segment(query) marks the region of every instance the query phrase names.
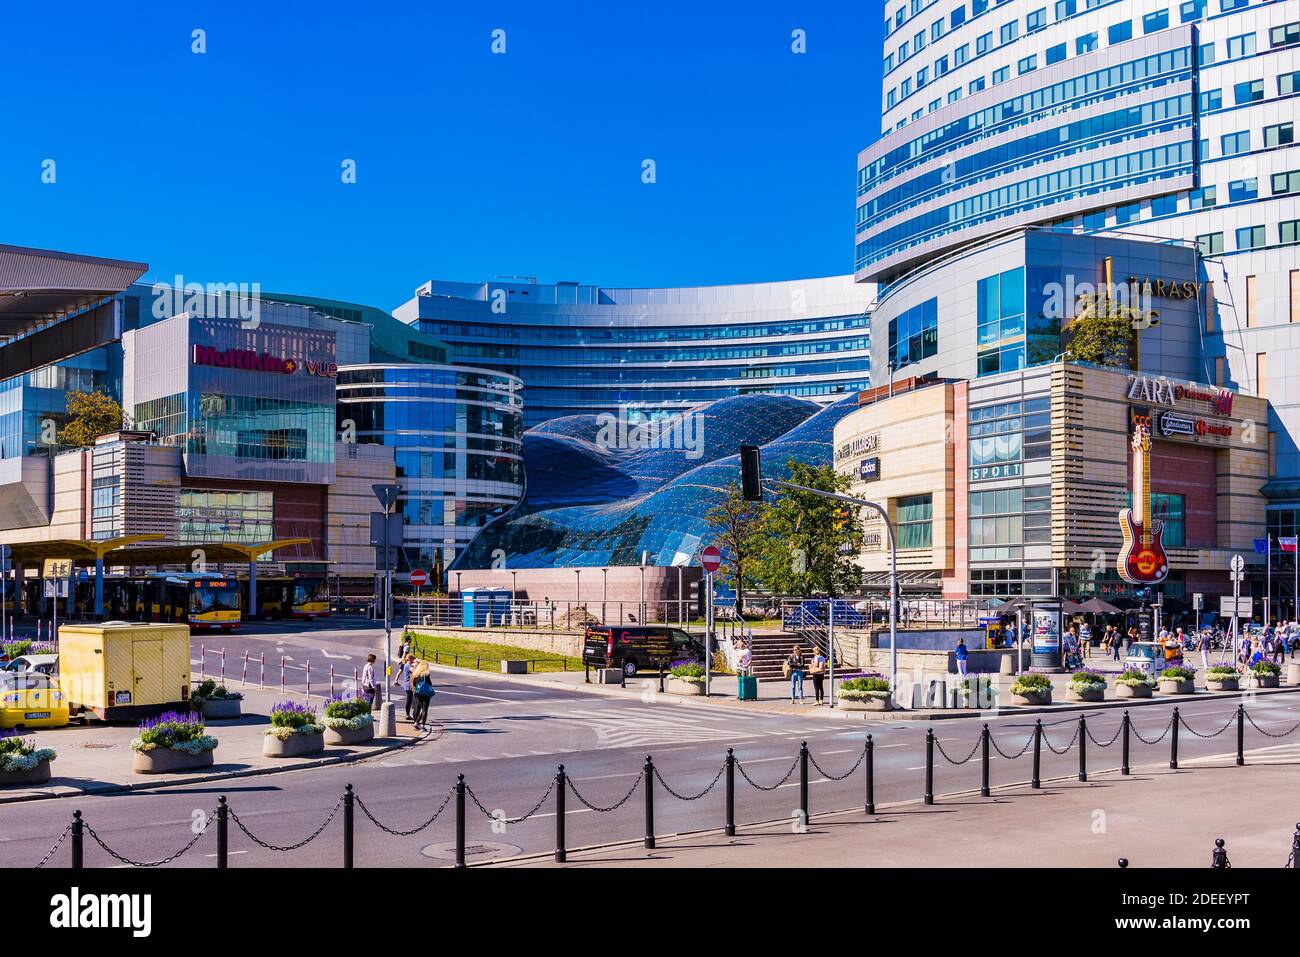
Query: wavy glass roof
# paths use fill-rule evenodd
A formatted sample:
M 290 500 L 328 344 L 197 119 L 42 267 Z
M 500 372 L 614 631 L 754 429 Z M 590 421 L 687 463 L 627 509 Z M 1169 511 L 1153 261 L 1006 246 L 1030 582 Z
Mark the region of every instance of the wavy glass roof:
M 834 423 L 857 407 L 856 394 L 825 407 L 811 401 L 773 394 L 748 394 L 713 401 L 662 421 L 659 448 L 638 448 L 633 429 L 630 441 L 621 441 L 612 421 L 592 415 L 567 416 L 544 423 L 524 433 L 523 452 L 527 487 L 525 497 L 513 511 L 486 526 L 452 568 L 489 568 L 498 549 L 504 551 L 506 568 L 585 567 L 633 565 L 646 564 L 664 566 L 694 564 L 699 550 L 712 537 L 703 516 L 724 498 L 726 485 L 739 480 L 737 449 L 742 442 L 762 445 L 766 475 L 778 478 L 790 458 L 811 464 L 831 464 Z

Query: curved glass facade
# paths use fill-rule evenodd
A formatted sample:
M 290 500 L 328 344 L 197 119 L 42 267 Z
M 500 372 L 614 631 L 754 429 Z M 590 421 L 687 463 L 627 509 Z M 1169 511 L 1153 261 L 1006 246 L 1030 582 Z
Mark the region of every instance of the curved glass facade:
M 698 435 L 696 448 L 607 448 L 601 437 L 602 422 L 595 416 L 575 416 L 554 420 L 524 433 L 524 455 L 528 476 L 527 494 L 516 510 L 487 526 L 456 564 L 461 569 L 493 567 L 493 557 L 503 555 L 507 569 L 649 565 L 670 566 L 694 563 L 699 548 L 713 537 L 703 516 L 724 498 L 727 485 L 738 482 L 737 448 L 742 443 L 761 444 L 769 476 L 778 477 L 789 459 L 815 464 L 831 464 L 834 423 L 857 407 L 855 394 L 825 407 L 811 401 L 776 395 L 742 395 L 707 403 L 689 412 L 664 425 L 663 434 Z M 680 420 L 692 419 L 688 429 Z
M 520 379 L 489 370 L 447 365 L 371 364 L 339 367 L 337 382 L 337 416 L 340 435 L 353 436 L 358 444 L 379 444 L 394 447 L 397 481 L 404 487 L 398 505 L 404 516 L 406 535 L 397 559 L 399 574 L 418 567 L 430 572 L 447 567 L 487 521 L 517 503 L 523 491 L 521 448 L 523 427 Z
M 508 280 L 480 283 L 429 282 L 393 314 L 447 344 L 450 360 L 487 367 L 518 376 L 524 381 L 526 423 L 529 427 L 559 416 L 615 413 L 626 406 L 652 418 L 668 416 L 710 400 L 751 393 L 769 393 L 829 402 L 868 386 L 871 292 L 845 276 L 761 284 L 671 289 L 617 289 L 568 283 L 546 284 Z

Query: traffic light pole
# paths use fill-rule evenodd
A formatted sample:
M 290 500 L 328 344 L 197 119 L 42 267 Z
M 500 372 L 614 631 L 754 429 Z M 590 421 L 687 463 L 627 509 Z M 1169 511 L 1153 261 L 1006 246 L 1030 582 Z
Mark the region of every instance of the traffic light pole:
M 894 527 L 885 508 L 878 503 L 845 495 L 799 485 L 779 480 L 768 480 L 768 484 L 783 488 L 799 491 L 873 510 L 882 518 L 888 532 L 890 549 L 890 690 L 895 699 L 895 706 L 901 706 L 897 699 L 897 616 L 898 594 L 897 563 L 897 547 Z

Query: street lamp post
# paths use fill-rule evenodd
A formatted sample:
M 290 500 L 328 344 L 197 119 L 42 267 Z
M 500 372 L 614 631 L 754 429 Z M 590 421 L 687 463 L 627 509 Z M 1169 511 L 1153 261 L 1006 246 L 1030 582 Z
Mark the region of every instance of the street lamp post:
M 608 598 L 607 591 L 607 587 L 608 581 L 607 577 L 608 567 L 601 567 L 603 579 L 602 584 L 602 611 L 601 620 L 602 624 L 607 624 L 607 611 L 606 606 Z
M 382 536 L 384 583 L 384 618 L 385 642 L 383 675 L 376 683 L 374 704 L 381 713 L 380 732 L 381 736 L 390 736 L 395 733 L 395 705 L 387 699 L 387 684 L 391 677 L 391 641 L 392 549 L 393 545 L 390 539 L 390 517 L 402 486 L 397 484 L 374 484 L 372 489 L 383 509 L 383 532 Z

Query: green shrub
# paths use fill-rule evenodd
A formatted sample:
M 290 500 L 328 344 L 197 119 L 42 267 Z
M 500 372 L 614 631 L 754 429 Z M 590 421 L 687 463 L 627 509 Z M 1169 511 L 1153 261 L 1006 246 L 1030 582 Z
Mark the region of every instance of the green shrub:
M 1051 681 L 1045 674 L 1031 674 L 1020 675 L 1011 686 L 1011 693 L 1016 694 L 1022 694 L 1026 692 L 1035 693 L 1051 691 Z
M 675 678 L 687 680 L 696 679 L 703 679 L 705 675 L 705 669 L 703 665 L 696 662 L 684 662 L 672 666 L 670 670 L 670 675 Z
M 371 710 L 371 703 L 363 697 L 358 696 L 350 698 L 340 697 L 329 700 L 326 704 L 324 713 L 326 717 L 338 719 L 349 719 L 369 714 Z
M 1195 678 L 1195 670 L 1189 667 L 1183 666 L 1175 666 L 1164 669 L 1160 674 L 1161 678 L 1180 680 L 1190 680 Z
M 1280 666 L 1273 662 L 1265 661 L 1261 661 L 1252 666 L 1252 672 L 1257 675 L 1280 675 L 1281 671 Z
M 839 684 L 839 691 L 859 691 L 890 692 L 890 685 L 888 679 L 881 677 L 858 677 L 846 679 Z
M 1236 669 L 1232 667 L 1219 665 L 1211 667 L 1206 671 L 1207 678 L 1215 676 L 1236 677 L 1237 675 Z

